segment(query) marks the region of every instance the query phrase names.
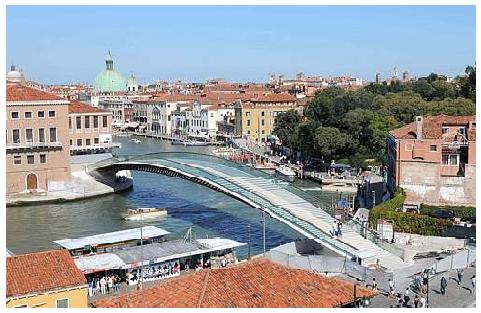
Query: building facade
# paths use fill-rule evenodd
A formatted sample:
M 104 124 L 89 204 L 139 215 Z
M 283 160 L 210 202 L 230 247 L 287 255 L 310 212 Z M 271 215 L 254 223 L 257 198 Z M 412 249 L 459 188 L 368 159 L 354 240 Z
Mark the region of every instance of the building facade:
M 87 308 L 88 304 L 87 296 L 88 292 L 87 283 L 86 279 L 82 272 L 77 268 L 72 258 L 67 250 L 53 250 L 49 251 L 7 257 L 6 262 L 6 308 Z
M 7 83 L 6 98 L 7 115 L 6 128 L 6 185 L 7 194 L 46 191 L 58 185 L 70 180 L 70 152 L 68 134 L 68 119 L 69 101 L 52 94 L 18 84 Z
M 112 114 L 110 111 L 104 110 L 75 101 L 71 101 L 69 108 L 69 135 L 70 155 L 84 154 L 107 153 L 112 152 L 112 133 L 111 129 L 112 121 Z
M 236 119 L 240 119 L 241 129 L 242 136 L 246 136 L 258 143 L 265 142 L 272 133 L 276 119 L 279 114 L 296 108 L 296 98 L 288 94 L 270 94 L 266 95 L 262 95 L 245 102 L 240 102 L 240 111 L 238 106 L 236 115 Z
M 418 204 L 422 203 L 434 205 L 459 205 L 474 206 L 476 201 L 475 193 L 476 181 L 476 127 L 475 116 L 442 116 L 416 117 L 414 122 L 398 129 L 391 131 L 388 140 L 388 168 L 387 185 L 391 193 L 399 186 L 405 190 L 407 195 L 406 201 L 410 204 Z

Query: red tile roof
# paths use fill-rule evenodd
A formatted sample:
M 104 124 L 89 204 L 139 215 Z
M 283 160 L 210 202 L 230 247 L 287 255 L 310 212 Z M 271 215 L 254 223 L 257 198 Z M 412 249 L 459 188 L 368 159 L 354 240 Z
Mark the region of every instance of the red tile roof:
M 353 302 L 353 284 L 349 282 L 324 276 L 303 270 L 290 268 L 274 263 L 267 259 L 261 258 L 224 269 L 205 270 L 191 274 L 171 279 L 153 287 L 94 302 L 94 307 L 135 307 L 156 308 L 169 307 L 173 308 L 188 307 L 218 308 L 277 307 L 336 307 Z M 374 291 L 359 287 L 356 292 L 358 297 L 371 297 L 375 295 Z
M 110 111 L 105 110 L 82 103 L 78 101 L 72 100 L 69 105 L 69 113 L 77 114 L 80 113 L 107 113 Z
M 6 89 L 6 97 L 7 101 L 24 101 L 47 100 L 64 100 L 64 99 L 54 94 L 43 91 L 33 88 L 18 84 L 7 84 Z
M 6 296 L 10 297 L 29 294 L 70 287 L 81 286 L 87 283 L 83 274 L 76 266 L 72 258 L 67 250 L 52 250 L 50 251 L 13 256 L 6 259 Z
M 297 101 L 295 97 L 289 94 L 285 93 L 281 93 L 275 94 L 277 93 L 273 93 L 269 94 L 263 94 L 251 99 L 251 102 L 292 102 Z
M 422 131 L 422 135 L 423 139 L 439 139 L 443 138 L 442 129 L 443 126 L 463 126 L 468 127 L 468 140 L 475 141 L 475 130 L 471 131 L 470 122 L 476 120 L 476 116 L 454 116 L 440 115 L 438 116 L 428 116 L 423 118 Z M 397 139 L 416 139 L 416 128 L 415 121 L 409 124 L 397 129 L 390 131 L 390 134 Z

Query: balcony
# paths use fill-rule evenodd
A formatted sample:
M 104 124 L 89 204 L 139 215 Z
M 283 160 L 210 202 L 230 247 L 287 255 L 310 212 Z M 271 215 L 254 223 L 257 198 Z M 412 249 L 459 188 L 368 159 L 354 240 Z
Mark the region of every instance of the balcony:
M 32 152 L 41 151 L 51 151 L 62 150 L 63 146 L 61 142 L 27 142 L 23 143 L 7 143 L 6 147 L 7 153 L 18 153 L 30 151 Z

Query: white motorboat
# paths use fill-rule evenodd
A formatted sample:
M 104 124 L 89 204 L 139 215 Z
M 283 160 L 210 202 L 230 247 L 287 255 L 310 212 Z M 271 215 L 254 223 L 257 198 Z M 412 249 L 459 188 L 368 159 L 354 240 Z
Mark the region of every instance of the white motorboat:
M 224 157 L 228 157 L 234 155 L 236 151 L 234 148 L 229 148 L 223 147 L 225 148 L 219 148 L 212 151 L 213 154 L 217 156 Z
M 296 174 L 289 166 L 285 165 L 279 165 L 275 170 L 279 177 L 289 182 L 294 182 L 296 178 Z
M 183 142 L 184 146 L 208 146 L 208 142 L 200 141 L 185 141 Z
M 138 144 L 142 142 L 138 139 L 134 138 L 130 140 L 132 142 Z
M 142 220 L 159 218 L 164 216 L 167 214 L 167 210 L 164 208 L 140 208 L 136 209 L 128 209 L 127 214 L 123 215 L 122 218 L 123 220 L 134 221 L 138 221 Z

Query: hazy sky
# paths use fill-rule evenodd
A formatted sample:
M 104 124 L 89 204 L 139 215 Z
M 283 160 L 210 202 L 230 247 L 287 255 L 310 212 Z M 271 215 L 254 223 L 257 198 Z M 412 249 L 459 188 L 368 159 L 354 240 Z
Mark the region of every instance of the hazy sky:
M 106 52 L 110 49 L 114 59 L 114 67 L 126 76 L 133 70 L 141 83 L 160 79 L 164 80 L 203 81 L 210 78 L 221 77 L 233 81 L 267 81 L 269 73 L 280 73 L 290 77 L 301 71 L 308 75 L 354 75 L 372 81 L 377 71 L 385 77 L 392 74 L 395 64 L 400 72 L 407 70 L 414 76 L 438 72 L 454 76 L 464 71 L 465 66 L 475 64 L 475 6 L 235 6 L 7 6 L 7 66 L 13 63 L 23 68 L 28 78 L 47 84 L 81 82 L 92 82 L 98 72 L 104 69 Z

